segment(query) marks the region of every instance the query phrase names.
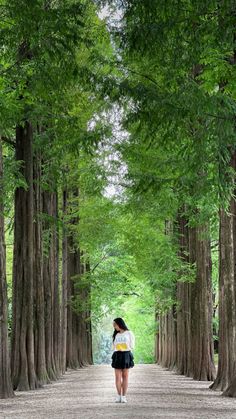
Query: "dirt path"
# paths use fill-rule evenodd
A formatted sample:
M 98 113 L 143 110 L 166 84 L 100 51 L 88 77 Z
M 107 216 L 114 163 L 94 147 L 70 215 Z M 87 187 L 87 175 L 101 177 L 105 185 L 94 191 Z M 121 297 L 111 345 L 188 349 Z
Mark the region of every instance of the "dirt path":
M 222 398 L 219 393 L 213 392 L 208 389 L 209 383 L 205 382 L 197 382 L 182 376 L 178 376 L 171 372 L 164 370 L 155 364 L 137 365 L 130 370 L 129 387 L 127 394 L 128 403 L 114 403 L 116 393 L 114 381 L 114 369 L 109 365 L 95 365 L 75 371 L 69 371 L 58 381 L 46 386 L 41 390 L 26 392 L 17 392 L 15 399 L 0 400 L 0 418 L 35 419 L 67 419 L 89 419 L 104 418 L 111 419 L 115 418 L 134 419 L 140 418 L 145 419 L 155 418 L 198 419 L 209 419 L 213 418 L 222 419 L 236 419 L 236 399 Z

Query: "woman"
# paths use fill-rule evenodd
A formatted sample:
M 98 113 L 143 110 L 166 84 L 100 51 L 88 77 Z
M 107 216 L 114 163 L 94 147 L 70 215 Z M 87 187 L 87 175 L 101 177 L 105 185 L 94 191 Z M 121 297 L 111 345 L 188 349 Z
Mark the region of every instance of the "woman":
M 127 390 L 128 386 L 128 378 L 129 368 L 134 367 L 134 357 L 131 351 L 134 349 L 135 343 L 135 338 L 133 332 L 130 331 L 122 318 L 117 318 L 113 320 L 113 326 L 114 328 L 112 350 L 113 348 L 112 361 L 111 365 L 115 370 L 115 379 L 116 387 L 118 394 L 116 398 L 115 402 L 120 402 L 124 403 L 127 402 L 126 395 Z

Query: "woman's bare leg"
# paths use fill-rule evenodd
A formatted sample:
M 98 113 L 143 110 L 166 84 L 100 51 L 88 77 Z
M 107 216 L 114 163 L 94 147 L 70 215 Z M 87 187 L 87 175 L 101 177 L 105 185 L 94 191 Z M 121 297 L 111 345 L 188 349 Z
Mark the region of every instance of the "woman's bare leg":
M 115 382 L 117 391 L 119 395 L 121 395 L 122 385 L 122 369 L 116 369 L 115 367 Z
M 125 395 L 126 395 L 128 387 L 128 379 L 129 369 L 128 368 L 120 370 L 122 371 L 122 380 L 123 378 L 122 387 L 122 394 Z

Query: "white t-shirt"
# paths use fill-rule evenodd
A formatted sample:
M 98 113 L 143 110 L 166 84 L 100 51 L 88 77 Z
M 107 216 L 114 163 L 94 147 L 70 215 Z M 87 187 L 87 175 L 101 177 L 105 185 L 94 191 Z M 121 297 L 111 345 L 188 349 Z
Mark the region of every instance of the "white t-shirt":
M 129 351 L 134 349 L 135 345 L 135 337 L 132 331 L 128 330 L 125 331 L 121 333 L 119 332 L 116 334 L 114 342 L 112 344 L 112 349 L 114 352 L 117 351 Z

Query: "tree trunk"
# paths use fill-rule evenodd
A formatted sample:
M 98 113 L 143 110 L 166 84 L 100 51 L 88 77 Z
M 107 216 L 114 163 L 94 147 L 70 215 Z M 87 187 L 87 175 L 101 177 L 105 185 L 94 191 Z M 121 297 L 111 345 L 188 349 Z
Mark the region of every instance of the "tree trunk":
M 67 340 L 67 310 L 68 302 L 67 297 L 68 291 L 67 286 L 68 288 L 68 240 L 67 236 L 68 234 L 65 217 L 67 213 L 67 206 L 68 194 L 65 189 L 63 192 L 63 203 L 62 208 L 64 220 L 63 230 L 62 247 L 62 284 L 61 317 L 60 340 L 60 349 L 61 347 L 60 356 L 60 369 L 63 374 L 66 370 L 66 362 Z
M 7 292 L 6 269 L 6 250 L 5 245 L 4 222 L 4 203 L 3 180 L 3 171 L 2 148 L 2 141 L 0 138 L 0 183 L 2 192 L 0 198 L 0 398 L 6 398 L 13 397 L 14 395 L 11 379 L 10 368 L 9 350 L 8 333 L 8 305 Z
M 234 196 L 230 201 L 228 214 L 222 207 L 219 212 L 220 219 L 219 240 L 219 359 L 217 375 L 215 382 L 210 387 L 211 389 L 225 391 L 224 395 L 236 396 L 235 387 L 236 363 L 235 343 L 236 345 L 236 288 L 235 284 L 236 276 L 235 262 L 236 254 L 236 206 Z M 236 151 L 233 151 L 231 158 L 230 165 L 235 173 L 236 165 Z M 231 182 L 235 182 L 233 177 Z
M 189 375 L 191 354 L 190 351 L 191 346 L 190 333 L 190 320 L 191 322 L 190 313 L 190 284 L 186 282 L 177 282 L 177 299 L 179 307 L 177 307 L 177 373 L 184 375 Z M 178 215 L 177 223 L 179 230 L 179 255 L 183 261 L 188 263 L 189 259 L 188 252 L 189 254 L 189 230 L 187 225 L 187 221 L 182 214 Z
M 180 236 L 180 256 L 184 262 L 196 263 L 196 277 L 194 282 L 177 283 L 177 300 L 179 304 L 179 309 L 177 309 L 177 371 L 181 374 L 192 377 L 197 380 L 207 380 L 212 381 L 215 377 L 213 339 L 212 320 L 213 311 L 212 306 L 211 264 L 210 241 L 208 235 L 208 226 L 187 227 L 187 221 L 183 216 L 179 216 L 178 220 Z
M 81 261 L 81 257 L 84 256 L 74 235 L 74 227 L 79 221 L 79 217 L 75 217 L 70 220 L 71 226 L 71 231 L 68 240 L 68 244 L 69 248 L 68 253 L 68 278 L 67 297 L 68 301 L 67 322 L 67 365 L 71 368 L 76 368 L 85 366 L 92 363 L 92 357 L 91 314 L 91 293 L 90 284 L 81 282 L 82 275 L 89 271 L 89 264 Z M 74 200 L 79 197 L 79 193 L 78 189 L 75 189 L 72 196 Z M 77 311 L 73 306 L 74 301 L 79 308 Z
M 176 307 L 174 304 L 168 314 L 169 332 L 169 347 L 168 368 L 171 369 L 176 369 L 177 355 L 177 334 L 176 311 Z
M 56 190 L 53 195 L 54 218 L 55 220 L 53 231 L 53 262 L 55 279 L 54 280 L 54 290 L 53 313 L 53 326 L 54 336 L 53 340 L 54 352 L 55 365 L 57 373 L 57 377 L 61 376 L 60 375 L 60 361 L 59 363 L 60 357 L 60 312 L 59 289 L 59 234 L 58 221 L 59 217 L 58 212 L 58 194 Z
M 82 365 L 85 366 L 88 364 L 87 361 L 87 354 L 88 350 L 87 345 L 87 335 L 85 319 L 86 313 L 87 300 L 86 289 L 84 285 L 85 284 L 81 284 L 81 287 L 79 288 L 78 297 L 81 304 L 81 311 L 79 315 L 80 319 L 80 323 L 79 321 L 80 327 L 80 356 Z M 82 275 L 86 273 L 85 268 L 85 264 L 83 263 L 85 262 L 81 263 L 81 269 L 80 274 L 82 277 Z M 81 256 L 83 257 L 84 256 L 83 252 L 81 252 Z M 80 278 L 80 283 L 81 281 L 81 277 Z
M 158 348 L 158 363 L 163 366 L 165 362 L 165 350 L 166 346 L 165 341 L 166 340 L 164 322 L 164 315 L 159 315 L 158 318 L 159 323 L 158 340 L 159 345 Z
M 211 276 L 212 272 L 211 253 L 209 234 L 207 225 L 189 228 L 189 236 L 190 242 L 189 246 L 190 252 L 190 262 L 196 262 L 196 278 L 194 283 L 190 284 L 191 300 L 191 364 L 189 374 L 194 380 L 210 381 L 214 380 L 215 376 L 213 337 L 212 318 L 213 314 L 212 301 L 212 285 Z
M 233 231 L 233 214 L 228 215 L 222 208 L 220 211 L 220 236 L 219 240 L 220 244 L 219 269 L 219 360 L 217 376 L 215 381 L 210 388 L 223 391 L 229 386 L 234 376 L 235 370 L 235 326 L 235 296 L 234 273 L 234 254 Z M 233 203 L 231 201 L 231 209 Z
M 155 349 L 157 362 L 164 367 L 170 369 L 175 369 L 177 360 L 177 340 L 176 317 L 176 307 L 174 304 L 167 312 L 163 314 L 159 314 L 159 327 L 157 341 L 157 345 Z M 171 241 L 173 237 L 173 222 L 166 219 L 165 224 L 165 235 L 170 237 Z M 156 320 L 157 318 L 157 313 L 156 314 Z
M 159 363 L 160 357 L 160 324 L 158 312 L 158 308 L 156 306 L 155 312 L 155 316 L 156 332 L 154 346 L 155 359 L 156 363 Z
M 177 353 L 177 339 L 176 326 L 175 309 L 174 305 L 168 312 L 160 316 L 159 317 L 159 328 L 158 347 L 157 351 L 158 355 L 157 362 L 165 368 L 172 369 L 176 369 Z
M 233 243 L 234 249 L 233 247 L 234 259 L 234 279 L 233 286 L 231 290 L 234 294 L 233 307 L 233 313 L 230 313 L 230 305 L 226 309 L 226 313 L 223 314 L 232 316 L 233 329 L 231 332 L 229 329 L 228 333 L 232 333 L 231 340 L 230 344 L 233 345 L 234 351 L 229 355 L 233 358 L 231 362 L 233 373 L 229 373 L 231 377 L 233 374 L 233 378 L 229 378 L 229 386 L 224 390 L 223 396 L 236 397 L 236 357 L 235 353 L 236 333 L 236 271 L 235 267 L 236 255 L 236 200 L 232 198 L 231 203 L 231 212 L 233 219 Z M 235 152 L 232 159 L 232 166 L 236 171 L 236 152 Z
M 91 302 L 91 285 L 90 280 L 87 286 L 87 293 L 86 297 L 87 301 L 87 308 L 85 320 L 87 328 L 86 332 L 87 334 L 87 346 L 88 350 L 87 357 L 88 364 L 91 365 L 93 364 L 93 354 L 92 335 L 92 322 L 91 315 L 92 311 Z M 90 264 L 88 260 L 85 266 L 85 268 L 87 273 L 90 273 Z
M 80 258 L 80 250 L 74 242 L 73 236 L 71 234 L 68 240 L 69 244 L 68 265 L 68 269 L 69 281 L 67 291 L 68 289 L 67 299 L 68 297 L 68 307 L 67 316 L 68 320 L 67 325 L 67 367 L 75 369 L 83 366 L 82 352 L 81 339 L 81 313 L 77 314 L 74 310 L 72 306 L 72 301 L 76 296 L 77 292 L 75 286 L 75 277 L 77 281 L 81 273 Z
M 33 154 L 32 150 L 33 136 L 33 130 L 30 123 L 26 121 L 24 126 L 18 126 L 16 130 L 16 161 L 22 161 L 21 172 L 27 183 L 27 189 L 22 187 L 18 187 L 15 192 L 15 212 L 14 235 L 13 274 L 13 310 L 12 333 L 12 355 L 11 359 L 13 387 L 18 390 L 24 390 L 35 389 L 38 385 L 35 372 L 34 347 L 33 320 L 33 263 L 34 255 L 33 251 L 34 247 L 33 226 Z
M 43 191 L 43 211 L 45 218 L 43 225 L 44 235 L 46 236 L 47 246 L 44 253 L 43 273 L 44 287 L 45 311 L 45 336 L 46 358 L 47 372 L 50 379 L 53 380 L 57 379 L 60 375 L 59 370 L 59 336 L 60 330 L 59 323 L 60 319 L 59 304 L 58 279 L 58 237 L 57 226 L 56 224 L 58 215 L 57 202 L 57 192 L 53 191 Z
M 43 254 L 42 231 L 42 202 L 41 179 L 41 154 L 39 150 L 36 150 L 34 158 L 34 212 L 35 216 L 34 225 L 34 279 L 35 323 L 35 351 L 36 373 L 40 386 L 50 381 L 47 373 L 45 347 L 45 309 L 44 294 L 43 271 Z

